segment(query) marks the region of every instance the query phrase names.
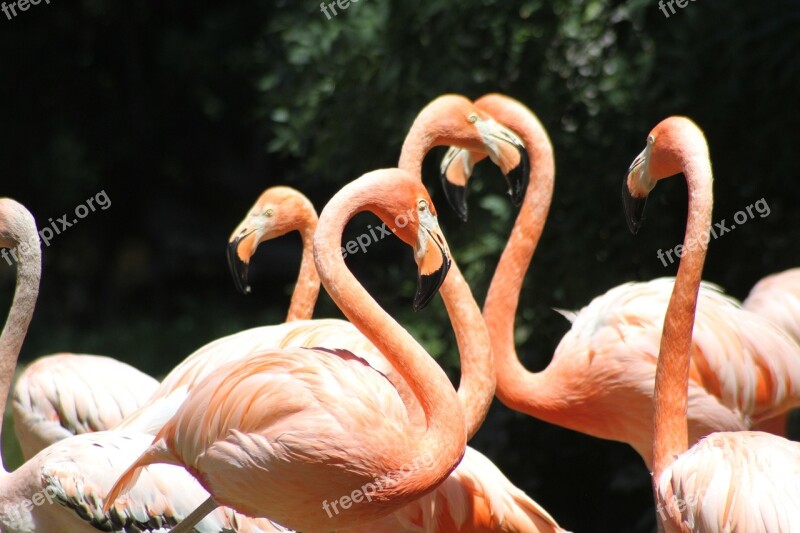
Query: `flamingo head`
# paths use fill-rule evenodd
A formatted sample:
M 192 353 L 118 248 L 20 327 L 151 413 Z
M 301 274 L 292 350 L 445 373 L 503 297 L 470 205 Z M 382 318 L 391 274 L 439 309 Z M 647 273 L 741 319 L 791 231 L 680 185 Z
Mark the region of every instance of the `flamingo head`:
M 696 152 L 689 153 L 699 146 L 704 147 L 706 159 L 708 157 L 705 139 L 701 131 L 694 122 L 685 117 L 674 116 L 661 121 L 648 135 L 646 147 L 634 160 L 630 166 L 622 187 L 622 199 L 628 225 L 631 232 L 636 234 L 642 225 L 643 215 L 647 197 L 658 181 L 682 172 L 686 161 L 695 156 Z
M 416 172 L 421 165 L 424 155 L 435 146 L 456 146 L 475 153 L 476 161 L 488 155 L 501 169 L 506 176 L 512 198 L 516 204 L 521 202 L 527 187 L 527 156 L 523 142 L 513 132 L 501 125 L 488 114 L 463 96 L 448 94 L 436 98 L 421 110 L 408 133 L 401 154 L 399 167 Z M 446 195 L 456 211 L 463 220 L 466 216 L 466 179 L 454 178 L 452 182 L 444 181 Z
M 316 225 L 317 217 L 312 204 L 304 195 L 290 187 L 279 186 L 266 189 L 251 208 L 246 216 L 230 236 L 228 246 L 228 264 L 238 290 L 246 295 L 251 291 L 248 282 L 248 268 L 250 259 L 261 242 L 279 237 L 291 231 L 313 231 Z
M 440 176 L 447 200 L 462 221 L 466 222 L 468 214 L 467 201 L 467 184 L 476 163 L 488 156 L 501 170 L 506 179 L 509 190 L 508 192 L 513 204 L 518 207 L 524 198 L 529 182 L 529 157 L 522 140 L 512 131 L 489 117 L 476 124 L 484 140 L 484 151 L 469 150 L 452 145 L 443 158 L 440 167 Z
M 383 194 L 380 200 L 370 206 L 370 210 L 379 216 L 386 226 L 402 240 L 413 247 L 418 270 L 418 283 L 413 305 L 415 311 L 422 309 L 430 302 L 443 283 L 451 264 L 449 248 L 439 225 L 436 210 L 425 188 L 417 178 L 403 172 L 402 176 L 395 177 L 391 184 L 391 194 Z M 402 172 L 396 169 L 392 172 Z

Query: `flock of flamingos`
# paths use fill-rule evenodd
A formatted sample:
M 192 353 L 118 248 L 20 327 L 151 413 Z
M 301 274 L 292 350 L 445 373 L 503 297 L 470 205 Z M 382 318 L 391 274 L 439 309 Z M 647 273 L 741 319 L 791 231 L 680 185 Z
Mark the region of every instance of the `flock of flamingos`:
M 13 416 L 26 463 L 0 480 L 0 532 L 164 531 L 435 532 L 526 532 L 563 531 L 546 511 L 511 483 L 488 459 L 466 444 L 480 427 L 495 393 L 507 407 L 573 430 L 631 444 L 652 472 L 657 524 L 664 531 L 768 533 L 800 531 L 800 444 L 784 439 L 786 412 L 800 403 L 800 268 L 762 280 L 742 305 L 701 279 L 706 246 L 686 246 L 675 278 L 625 284 L 610 290 L 570 317 L 572 324 L 544 372 L 527 372 L 517 357 L 513 335 L 516 310 L 525 275 L 544 227 L 552 195 L 555 170 L 551 141 L 537 118 L 523 103 L 492 93 L 472 102 L 455 94 L 438 97 L 420 112 L 405 140 L 397 168 L 373 171 L 344 186 L 319 214 L 302 194 L 285 186 L 267 189 L 232 234 L 227 251 L 237 287 L 247 291 L 247 265 L 260 243 L 296 230 L 303 236 L 303 262 L 285 323 L 243 331 L 214 341 L 191 354 L 160 383 L 123 363 L 101 356 L 58 354 L 37 359 L 20 377 L 13 392 Z M 446 305 L 461 356 L 461 380 L 457 392 L 429 354 L 375 302 L 346 267 L 340 248 L 346 222 L 363 210 L 377 214 L 414 252 L 419 277 L 414 306 L 421 309 L 439 291 Z M 505 174 L 519 212 L 481 311 L 451 256 L 421 176 L 422 160 L 433 146 L 451 146 L 441 168 L 447 199 L 466 218 L 466 187 L 474 164 L 488 156 Z M 704 133 L 687 117 L 669 117 L 654 127 L 626 174 L 621 193 L 630 229 L 635 233 L 641 224 L 645 200 L 660 179 L 683 174 L 689 197 L 684 243 L 708 243 L 713 202 L 711 165 Z M 0 400 L 4 405 L 37 297 L 41 266 L 39 246 L 19 247 L 16 291 L 0 341 Z M 21 204 L 0 198 L 0 246 L 14 248 L 36 236 L 35 220 Z M 348 320 L 311 319 L 321 283 Z M 394 223 L 405 214 L 408 224 Z

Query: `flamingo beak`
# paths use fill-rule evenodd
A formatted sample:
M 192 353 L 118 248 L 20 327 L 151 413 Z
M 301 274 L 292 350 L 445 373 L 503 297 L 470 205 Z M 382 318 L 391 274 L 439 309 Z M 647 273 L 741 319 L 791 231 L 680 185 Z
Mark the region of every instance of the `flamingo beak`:
M 446 245 L 440 235 L 436 235 L 432 232 L 426 229 L 431 241 L 435 243 L 436 247 L 432 249 L 433 253 L 427 253 L 420 265 L 417 290 L 414 298 L 413 305 L 414 311 L 419 311 L 428 305 L 445 280 L 451 264 L 451 260 Z
M 449 148 L 440 165 L 440 176 L 444 191 L 449 204 L 462 222 L 466 222 L 468 217 L 467 196 L 467 182 L 473 170 L 473 160 L 468 150 L 453 146 Z
M 413 304 L 414 311 L 418 311 L 426 306 L 432 299 L 443 283 L 451 264 L 449 248 L 441 232 L 435 213 L 430 210 L 419 211 L 419 224 L 417 232 L 417 240 L 414 246 L 415 252 L 415 257 L 418 267 L 418 285 Z
M 518 208 L 524 199 L 530 179 L 529 171 L 530 165 L 528 154 L 523 141 L 511 130 L 493 120 L 486 120 L 478 123 L 482 133 L 489 157 L 502 171 L 509 187 L 509 194 L 514 205 Z
M 254 231 L 237 236 L 230 241 L 227 248 L 227 256 L 229 269 L 233 277 L 237 290 L 244 295 L 251 293 L 251 289 L 248 283 L 248 273 L 249 259 L 254 251 L 253 241 L 255 240 Z M 252 250 L 249 254 L 242 256 L 245 247 Z M 241 245 L 243 250 L 239 250 Z
M 519 207 L 523 202 L 529 183 L 530 176 L 529 171 L 530 166 L 529 157 L 524 145 L 514 145 L 517 151 L 519 162 L 505 174 L 505 176 L 509 189 L 509 193 L 512 202 L 515 207 Z
M 622 190 L 622 200 L 627 224 L 632 234 L 637 234 L 643 223 L 643 218 L 644 210 L 646 205 L 647 195 L 652 188 L 649 184 L 651 180 L 649 178 L 646 171 L 649 152 L 649 146 L 644 151 L 637 156 L 630 166 L 623 183 Z M 647 182 L 648 187 L 641 187 L 642 182 Z

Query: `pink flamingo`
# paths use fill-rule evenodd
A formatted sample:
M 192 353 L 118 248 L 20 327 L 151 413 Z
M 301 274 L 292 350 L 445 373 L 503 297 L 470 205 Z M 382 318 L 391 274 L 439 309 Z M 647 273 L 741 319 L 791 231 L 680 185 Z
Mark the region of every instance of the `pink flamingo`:
M 526 370 L 516 355 L 513 335 L 516 310 L 523 281 L 546 220 L 551 198 L 555 170 L 551 143 L 542 125 L 527 107 L 503 95 L 491 94 L 478 99 L 474 104 L 521 137 L 528 151 L 535 183 L 529 187 L 510 237 L 491 282 L 483 312 L 491 337 L 497 375 L 497 397 L 507 406 L 540 419 L 601 438 L 629 443 L 652 467 L 653 388 L 662 321 L 673 282 L 667 279 L 621 285 L 600 296 L 579 312 L 569 315 L 574 325 L 559 344 L 548 368 L 535 374 Z M 800 371 L 796 344 L 767 320 L 745 311 L 711 285 L 701 285 L 697 323 L 692 348 L 692 375 L 688 415 L 691 441 L 718 430 L 745 430 L 752 420 L 768 418 L 797 404 L 800 399 Z M 447 161 L 456 162 L 444 168 L 444 178 L 451 188 L 463 187 L 467 179 L 462 176 L 482 155 L 474 151 L 448 155 Z M 627 204 L 633 212 L 639 204 Z
M 425 531 L 470 532 L 489 531 L 530 532 L 563 531 L 546 511 L 510 482 L 490 460 L 468 446 L 463 459 L 447 480 L 427 495 L 384 518 L 361 527 L 343 530 L 339 533 Z M 264 191 L 238 227 L 232 233 L 229 257 L 237 286 L 248 293 L 246 269 L 238 265 L 248 265 L 260 243 L 294 230 L 299 231 L 303 239 L 303 254 L 300 272 L 292 298 L 292 308 L 303 310 L 289 313 L 290 317 L 301 320 L 310 319 L 319 291 L 319 278 L 314 267 L 310 237 L 317 225 L 317 216 L 309 200 L 300 192 L 288 187 L 271 187 Z M 470 406 L 476 403 L 469 396 L 480 395 L 491 400 L 494 393 L 494 380 L 483 379 L 475 386 L 469 388 L 470 372 L 480 375 L 495 375 L 491 364 L 478 365 L 466 362 L 463 367 L 459 399 Z M 405 381 L 398 377 L 385 359 L 378 364 L 389 369 L 385 374 L 396 387 L 406 404 L 413 403 L 413 394 Z M 480 402 L 467 416 L 468 439 L 478 430 L 489 404 Z M 417 407 L 409 412 L 410 419 L 424 423 L 424 413 Z M 488 360 L 489 351 L 481 354 Z M 458 274 L 451 269 L 450 276 Z
M 711 166 L 706 141 L 700 129 L 686 117 L 670 117 L 656 126 L 648 136 L 647 147 L 633 163 L 623 186 L 627 212 L 634 227 L 639 226 L 642 206 L 648 194 L 659 180 L 681 173 L 686 177 L 689 199 L 684 248 L 663 326 L 656 373 L 653 445 L 653 479 L 659 522 L 669 531 L 723 532 L 737 531 L 758 532 L 791 531 L 800 523 L 800 445 L 770 434 L 758 432 L 728 432 L 712 433 L 689 448 L 690 439 L 686 416 L 690 401 L 687 393 L 690 389 L 692 334 L 710 228 L 713 199 Z
M 321 215 L 314 241 L 315 262 L 323 285 L 346 316 L 376 345 L 410 386 L 427 419 L 423 427 L 409 422 L 405 405 L 389 381 L 352 353 L 342 350 L 312 349 L 270 350 L 222 368 L 194 388 L 175 416 L 164 426 L 151 447 L 118 482 L 108 496 L 110 503 L 133 481 L 140 467 L 159 462 L 185 465 L 214 496 L 202 510 L 224 503 L 252 516 L 269 516 L 283 525 L 302 531 L 328 531 L 363 524 L 383 517 L 436 488 L 458 464 L 466 446 L 466 430 L 456 394 L 443 372 L 411 336 L 375 303 L 346 268 L 339 248 L 345 223 L 358 212 L 372 210 L 406 242 L 414 247 L 420 278 L 414 307 L 426 305 L 444 280 L 450 261 L 429 197 L 417 178 L 398 169 L 387 169 L 362 176 L 335 195 Z M 488 332 L 463 320 L 475 315 L 463 304 L 454 306 L 451 316 L 460 350 L 488 349 Z M 406 226 L 394 228 L 397 216 L 406 212 L 417 215 Z M 451 278 L 457 293 L 469 292 L 462 278 Z M 184 532 L 192 525 L 187 519 L 179 530 Z M 362 504 L 365 491 L 371 495 L 368 504 Z M 345 511 L 337 511 L 337 500 Z
M 124 505 L 117 506 L 112 514 L 104 515 L 99 512 L 100 499 L 123 469 L 147 447 L 152 437 L 118 432 L 102 432 L 72 437 L 55 443 L 33 457 L 12 473 L 7 472 L 0 458 L 0 531 L 26 533 L 53 531 L 87 532 L 124 528 L 154 531 L 163 531 L 181 519 L 205 499 L 207 494 L 197 482 L 182 469 L 169 465 L 159 465 L 144 474 Z M 24 207 L 11 199 L 3 198 L 0 202 L 0 247 L 15 248 L 17 259 L 17 282 L 13 302 L 0 339 L 0 413 L 4 409 L 16 362 L 33 313 L 38 292 L 41 264 L 39 241 L 34 219 Z M 219 509 L 198 525 L 198 532 L 217 533 L 239 527 L 241 531 L 279 531 L 266 519 L 255 520 L 239 515 L 228 509 Z

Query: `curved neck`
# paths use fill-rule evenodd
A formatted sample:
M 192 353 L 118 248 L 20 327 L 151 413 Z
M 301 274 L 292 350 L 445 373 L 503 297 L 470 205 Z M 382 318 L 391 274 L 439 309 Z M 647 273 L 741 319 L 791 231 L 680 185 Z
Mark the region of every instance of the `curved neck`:
M 299 273 L 285 322 L 311 319 L 319 293 L 320 281 L 314 262 L 313 251 L 313 237 L 317 224 L 316 215 L 300 229 L 303 248 L 301 263 Z
M 398 168 L 406 171 L 421 177 L 421 170 L 422 164 L 427 153 L 435 144 L 426 131 L 421 129 L 416 120 L 405 139 L 401 151 L 398 163 Z
M 6 404 L 18 357 L 33 314 L 39 289 L 41 270 L 41 255 L 37 235 L 32 240 L 27 239 L 14 249 L 17 260 L 17 278 L 14 296 L 5 326 L 0 337 L 0 413 L 4 413 Z M 6 473 L 5 465 L 0 455 L 0 472 Z M 35 242 L 34 246 L 29 244 Z
M 435 146 L 444 144 L 442 137 L 447 135 L 447 131 L 442 131 L 437 120 L 440 115 L 436 106 L 428 105 L 420 111 L 409 130 L 402 145 L 398 164 L 399 168 L 421 178 L 421 169 L 425 156 Z
M 688 449 L 687 402 L 689 375 L 690 349 L 698 295 L 712 220 L 711 216 L 713 201 L 711 165 L 706 150 L 690 156 L 682 163 L 682 171 L 686 177 L 689 199 L 684 248 L 665 318 L 656 372 L 653 461 L 653 482 L 657 483 L 662 472 L 679 455 Z
M 524 141 L 530 162 L 530 184 L 509 238 L 491 281 L 483 309 L 483 315 L 490 333 L 497 377 L 497 397 L 509 407 L 552 423 L 558 423 L 560 394 L 553 390 L 555 384 L 548 382 L 541 373 L 530 373 L 519 360 L 514 343 L 515 318 L 524 279 L 544 228 L 553 193 L 555 166 L 552 146 L 546 131 L 533 113 L 524 106 L 510 99 L 496 96 L 486 106 L 479 100 L 476 105 L 487 111 L 496 120 L 513 130 Z
M 374 199 L 393 198 L 392 187 L 384 181 L 362 178 L 345 186 L 328 204 L 323 212 L 314 240 L 315 261 L 322 283 L 336 304 L 350 321 L 373 343 L 407 382 L 425 414 L 427 427 L 415 450 L 408 450 L 409 455 L 418 456 L 421 451 L 429 452 L 439 460 L 436 468 L 444 468 L 439 474 L 446 477 L 462 456 L 466 443 L 466 433 L 457 395 L 443 371 L 410 334 L 388 315 L 370 296 L 346 267 L 340 249 L 345 224 L 357 213 L 367 209 Z
M 478 152 L 483 151 L 483 141 L 477 127 L 471 124 L 467 126 L 458 120 L 459 114 L 463 114 L 466 107 L 472 105 L 465 97 L 454 95 L 446 95 L 435 100 L 422 109 L 415 119 L 406 136 L 402 146 L 398 164 L 399 168 L 421 178 L 421 169 L 424 158 L 431 149 L 437 146 L 451 145 Z
M 457 394 L 461 404 L 467 429 L 467 440 L 471 439 L 480 427 L 486 416 L 495 392 L 496 378 L 491 350 L 489 333 L 478 306 L 461 272 L 453 261 L 440 291 L 454 330 L 459 351 L 461 364 L 461 378 Z

